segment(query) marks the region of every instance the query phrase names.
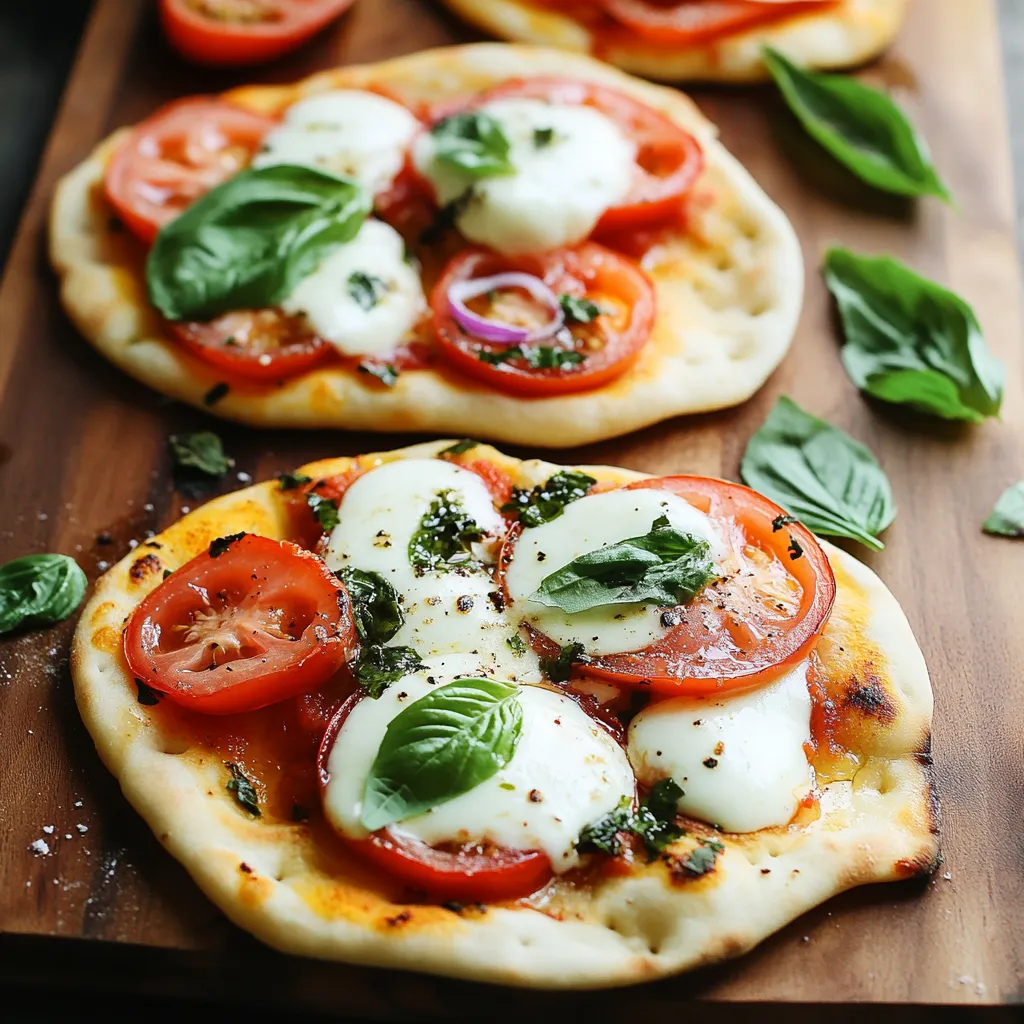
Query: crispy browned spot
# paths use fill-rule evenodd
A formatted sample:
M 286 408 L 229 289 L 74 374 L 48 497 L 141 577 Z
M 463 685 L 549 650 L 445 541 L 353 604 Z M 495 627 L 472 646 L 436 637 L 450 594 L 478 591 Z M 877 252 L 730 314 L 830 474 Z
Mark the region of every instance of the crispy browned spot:
M 864 675 L 848 681 L 845 688 L 844 701 L 848 708 L 886 724 L 892 723 L 897 715 L 897 710 L 891 697 L 879 676 L 872 671 L 873 663 L 869 661 L 863 665 Z
M 397 927 L 402 925 L 411 920 L 412 914 L 410 910 L 406 909 L 396 915 L 384 918 L 386 924 L 391 927 Z
M 112 655 L 116 654 L 120 647 L 120 632 L 113 627 L 109 626 L 103 626 L 94 632 L 91 639 L 91 643 L 93 647 L 106 653 Z
M 162 567 L 159 557 L 155 554 L 149 553 L 134 562 L 130 568 L 129 573 L 129 577 L 133 582 L 138 583 L 142 581 L 149 575 L 154 574 L 160 571 Z
M 243 874 L 239 892 L 240 901 L 250 906 L 258 906 L 268 900 L 273 890 L 273 884 L 270 879 L 254 874 Z

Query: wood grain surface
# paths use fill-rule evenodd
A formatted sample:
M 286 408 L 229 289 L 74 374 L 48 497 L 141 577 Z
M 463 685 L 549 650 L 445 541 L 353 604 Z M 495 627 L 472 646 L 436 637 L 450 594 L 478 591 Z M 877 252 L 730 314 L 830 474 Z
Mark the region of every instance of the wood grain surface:
M 1022 739 L 1024 735 L 1024 544 L 984 537 L 978 528 L 1003 487 L 1024 475 L 1021 326 L 1011 184 L 994 9 L 990 0 L 919 0 L 898 45 L 864 77 L 890 86 L 926 134 L 959 207 L 882 197 L 857 183 L 804 138 L 771 90 L 693 90 L 704 111 L 721 126 L 723 140 L 791 216 L 807 260 L 807 299 L 793 350 L 763 391 L 740 409 L 673 422 L 553 458 L 615 463 L 653 473 L 700 472 L 735 477 L 740 451 L 781 392 L 852 433 L 875 451 L 892 481 L 901 510 L 882 553 L 863 555 L 901 599 L 925 652 L 936 692 L 934 753 L 943 812 L 944 864 L 929 882 L 874 887 L 848 894 L 803 917 L 741 961 L 630 991 L 577 995 L 502 993 L 507 1012 L 666 1015 L 684 999 L 963 1003 L 1017 1002 L 1024 999 L 1024 888 Z M 365 0 L 311 47 L 263 71 L 243 76 L 188 68 L 167 51 L 144 0 L 100 0 L 92 17 L 15 243 L 0 297 L 0 560 L 47 549 L 75 554 L 92 577 L 197 500 L 174 490 L 164 443 L 168 432 L 214 425 L 243 473 L 260 479 L 314 457 L 390 447 L 413 439 L 346 434 L 245 432 L 162 400 L 104 364 L 73 331 L 61 311 L 44 253 L 44 224 L 53 184 L 106 133 L 180 94 L 218 90 L 243 81 L 286 81 L 337 63 L 367 61 L 475 37 L 425 0 Z M 76 714 L 68 668 L 70 623 L 0 642 L 0 973 L 4 978 L 143 992 L 197 993 L 242 1003 L 328 1009 L 363 1018 L 465 1015 L 484 997 L 483 986 L 283 958 L 228 925 L 147 831 L 102 767 Z M 835 241 L 859 250 L 894 253 L 972 301 L 992 347 L 1009 367 L 1004 419 L 977 427 L 946 425 L 863 401 L 841 368 L 833 313 L 817 269 L 824 248 Z M 29 844 L 42 839 L 51 852 L 34 854 Z

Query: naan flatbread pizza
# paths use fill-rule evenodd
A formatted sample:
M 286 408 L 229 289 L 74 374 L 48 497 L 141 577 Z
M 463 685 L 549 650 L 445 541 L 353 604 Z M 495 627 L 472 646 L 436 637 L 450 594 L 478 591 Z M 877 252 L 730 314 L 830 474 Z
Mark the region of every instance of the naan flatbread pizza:
M 928 874 L 938 862 L 937 813 L 931 786 L 929 677 L 921 652 L 896 600 L 874 574 L 848 554 L 818 540 L 768 499 L 738 484 L 697 476 L 650 477 L 611 467 L 569 467 L 514 459 L 475 442 L 436 442 L 391 452 L 325 460 L 210 502 L 143 544 L 101 578 L 75 632 L 71 663 L 78 706 L 103 760 L 161 842 L 229 918 L 265 942 L 291 953 L 523 986 L 585 989 L 645 981 L 742 953 L 804 912 L 851 886 Z
M 827 70 L 858 65 L 878 55 L 893 41 L 905 18 L 910 0 L 442 0 L 451 9 L 483 30 L 508 40 L 557 47 L 598 57 L 635 74 L 663 81 L 760 81 L 770 77 L 760 51 L 765 44 L 777 48 L 799 65 Z
M 289 86 L 256 86 L 170 104 L 136 127 L 115 132 L 59 184 L 52 208 L 50 250 L 65 308 L 88 341 L 127 373 L 169 396 L 252 425 L 456 432 L 551 447 L 578 444 L 625 433 L 672 416 L 736 405 L 756 391 L 786 353 L 801 308 L 803 275 L 799 245 L 787 219 L 715 138 L 715 131 L 686 96 L 627 77 L 587 57 L 527 47 L 488 44 L 431 51 L 374 65 L 340 68 Z

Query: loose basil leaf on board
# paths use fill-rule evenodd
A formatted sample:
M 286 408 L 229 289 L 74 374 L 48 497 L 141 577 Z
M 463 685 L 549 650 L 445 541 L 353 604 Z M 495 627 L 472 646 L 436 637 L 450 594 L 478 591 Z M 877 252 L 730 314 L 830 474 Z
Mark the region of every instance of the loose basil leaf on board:
M 566 505 L 585 496 L 597 480 L 587 474 L 577 470 L 565 470 L 554 473 L 544 484 L 535 486 L 532 490 L 517 489 L 513 494 L 511 501 L 502 506 L 502 511 L 518 513 L 519 521 L 524 528 L 535 527 L 552 520 L 561 515 Z
M 65 555 L 48 553 L 20 557 L 0 566 L 0 635 L 24 627 L 53 624 L 69 617 L 80 605 L 87 587 L 86 576 L 75 560 Z
M 390 722 L 366 782 L 360 823 L 370 832 L 424 812 L 464 794 L 491 777 L 511 760 L 519 741 L 522 725 L 522 710 L 516 686 L 494 680 L 461 679 L 434 690 L 404 709 Z
M 995 535 L 1011 537 L 1024 537 L 1024 481 L 1020 481 L 1007 488 L 997 502 L 992 512 L 983 525 L 984 532 Z
M 825 279 L 838 304 L 845 340 L 840 356 L 852 380 L 862 391 L 887 402 L 907 405 L 939 417 L 977 422 L 999 414 L 1006 371 L 988 349 L 972 309 L 963 299 L 890 257 L 863 257 L 836 247 L 827 252 L 824 267 Z
M 193 470 L 212 477 L 223 476 L 234 464 L 234 460 L 225 454 L 220 437 L 211 431 L 201 431 L 193 433 L 169 436 L 168 441 L 172 456 L 175 470 Z
M 344 585 L 352 601 L 355 623 L 360 639 L 367 643 L 382 644 L 392 639 L 404 623 L 404 617 L 396 591 L 388 580 L 379 573 L 346 566 L 334 573 Z
M 570 614 L 609 605 L 650 601 L 661 607 L 688 602 L 716 576 L 709 543 L 672 527 L 665 516 L 655 519 L 648 534 L 622 540 L 583 554 L 544 578 L 529 599 L 548 607 L 557 607 Z
M 147 259 L 146 272 L 150 301 L 168 320 L 207 320 L 230 310 L 276 306 L 334 247 L 353 239 L 370 211 L 372 201 L 365 190 L 353 182 L 313 168 L 283 164 L 245 170 L 208 192 L 160 230 Z
M 510 144 L 499 122 L 487 114 L 479 111 L 458 113 L 443 119 L 431 129 L 437 160 L 464 172 L 479 177 L 507 175 L 513 173 L 514 169 L 509 159 Z
M 876 551 L 885 547 L 877 535 L 894 520 L 896 509 L 889 481 L 870 450 L 840 430 L 801 409 L 795 402 L 783 395 L 762 426 L 749 441 L 740 466 L 742 481 L 796 515 L 805 526 L 820 534 L 852 538 Z
M 777 51 L 765 46 L 762 51 L 765 62 L 791 110 L 812 137 L 857 176 L 877 189 L 907 196 L 934 195 L 948 202 L 952 198 L 933 165 L 927 146 L 901 109 L 885 94 L 845 75 L 816 73 L 799 68 Z

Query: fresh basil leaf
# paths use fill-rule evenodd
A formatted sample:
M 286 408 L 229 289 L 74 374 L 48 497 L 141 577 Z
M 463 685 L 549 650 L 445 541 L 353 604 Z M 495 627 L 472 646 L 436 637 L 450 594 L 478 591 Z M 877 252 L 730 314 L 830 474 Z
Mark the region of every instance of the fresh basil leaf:
M 605 312 L 602 308 L 588 299 L 567 294 L 562 294 L 557 298 L 568 323 L 588 324 Z
M 283 164 L 243 170 L 201 197 L 160 230 L 147 259 L 146 276 L 151 303 L 169 320 L 206 320 L 235 309 L 275 307 L 335 247 L 353 239 L 370 211 L 371 199 L 360 185 L 315 168 Z
M 622 852 L 622 836 L 633 835 L 643 841 L 649 860 L 686 833 L 676 824 L 677 802 L 684 792 L 673 779 L 667 778 L 661 780 L 653 786 L 646 801 L 633 810 L 630 798 L 624 797 L 615 810 L 582 830 L 576 844 L 577 850 L 582 853 L 601 852 L 614 857 Z
M 590 659 L 585 653 L 585 646 L 580 641 L 573 641 L 562 646 L 557 656 L 553 658 L 544 657 L 540 658 L 540 666 L 543 673 L 553 682 L 566 682 L 570 677 L 573 664 L 586 664 Z
M 837 302 L 846 341 L 840 353 L 846 370 L 858 388 L 883 401 L 907 405 L 943 418 L 976 422 L 998 415 L 1002 399 L 1005 374 L 1002 364 L 989 352 L 972 308 L 956 294 L 919 275 L 892 257 L 867 258 L 835 247 L 827 252 L 824 267 L 825 279 Z
M 431 504 L 429 509 L 421 518 L 419 526 L 409 541 L 408 554 L 410 563 L 418 575 L 431 571 L 446 571 L 475 563 L 471 545 L 484 539 L 485 533 L 477 523 L 464 510 L 455 491 L 439 492 Z
M 494 680 L 461 679 L 434 690 L 401 711 L 388 725 L 365 786 L 360 823 L 370 832 L 424 812 L 460 796 L 493 776 L 511 760 L 519 741 L 522 725 L 522 710 L 516 686 Z
M 223 536 L 215 539 L 210 543 L 208 551 L 211 558 L 216 558 L 226 553 L 231 545 L 246 536 L 245 531 L 229 535 Z
M 0 636 L 21 627 L 53 624 L 69 617 L 79 607 L 87 588 L 87 578 L 75 560 L 66 555 L 47 553 L 20 557 L 0 566 Z
M 1024 481 L 1020 481 L 1007 488 L 997 502 L 992 512 L 983 525 L 984 532 L 991 534 L 1012 537 L 1024 537 Z
M 391 363 L 376 363 L 360 362 L 357 367 L 358 372 L 375 377 L 388 388 L 393 387 L 398 381 L 401 372 Z
M 349 275 L 347 283 L 348 294 L 365 312 L 374 308 L 389 289 L 387 283 L 379 276 L 368 274 L 362 271 L 355 271 Z
M 232 762 L 226 764 L 232 776 L 226 784 L 227 790 L 233 794 L 238 804 L 255 817 L 261 816 L 257 793 L 253 784 L 238 765 Z
M 225 454 L 219 437 L 209 430 L 194 433 L 170 436 L 168 440 L 172 455 L 175 470 L 191 469 L 212 477 L 222 476 L 234 465 L 234 461 Z
M 540 369 L 564 369 L 584 362 L 586 358 L 584 354 L 570 348 L 558 348 L 550 346 L 529 346 L 523 347 L 516 345 L 496 350 L 478 349 L 477 354 L 479 360 L 490 365 L 499 365 L 515 359 L 524 359 L 531 368 Z
M 404 619 L 397 593 L 389 581 L 379 573 L 347 566 L 338 570 L 335 574 L 345 587 L 352 601 L 355 623 L 360 640 L 368 644 L 382 644 L 392 639 L 402 626 Z
M 666 517 L 659 517 L 647 534 L 610 544 L 579 556 L 544 578 L 530 600 L 549 607 L 557 607 L 570 614 L 609 605 L 650 601 L 661 607 L 687 603 L 716 576 L 709 543 L 672 527 Z
M 312 491 L 306 493 L 306 501 L 324 532 L 328 532 L 339 526 L 340 518 L 338 511 L 338 502 Z
M 477 177 L 500 176 L 515 173 L 509 158 L 510 143 L 498 121 L 483 111 L 455 113 L 439 122 L 430 130 L 434 140 L 435 154 L 438 161 Z
M 765 62 L 790 108 L 811 136 L 858 177 L 877 189 L 908 196 L 933 195 L 950 202 L 950 194 L 934 168 L 927 146 L 901 109 L 886 95 L 846 75 L 816 73 L 799 68 L 775 50 L 765 46 L 762 51 Z
M 852 538 L 878 551 L 885 546 L 876 536 L 892 522 L 897 512 L 888 479 L 870 451 L 840 430 L 804 411 L 785 395 L 779 399 L 765 423 L 749 441 L 741 463 L 741 477 L 745 483 L 795 514 L 805 526 L 818 533 Z
M 356 675 L 359 683 L 365 687 L 371 697 L 375 699 L 379 698 L 388 687 L 405 676 L 424 667 L 416 651 L 409 646 L 395 646 L 387 647 L 375 644 L 363 649 L 356 667 Z
M 460 455 L 480 445 L 481 442 L 468 438 L 459 441 L 441 450 L 438 454 L 439 456 L 454 455 Z
M 519 521 L 524 528 L 538 526 L 561 515 L 566 505 L 585 496 L 597 480 L 582 471 L 565 470 L 554 473 L 548 481 L 529 490 L 517 489 L 513 494 L 511 501 L 502 506 L 502 511 L 518 513 Z
M 307 483 L 311 483 L 313 478 L 304 474 L 294 473 L 280 473 L 277 478 L 279 481 L 279 489 L 283 491 L 293 490 Z

